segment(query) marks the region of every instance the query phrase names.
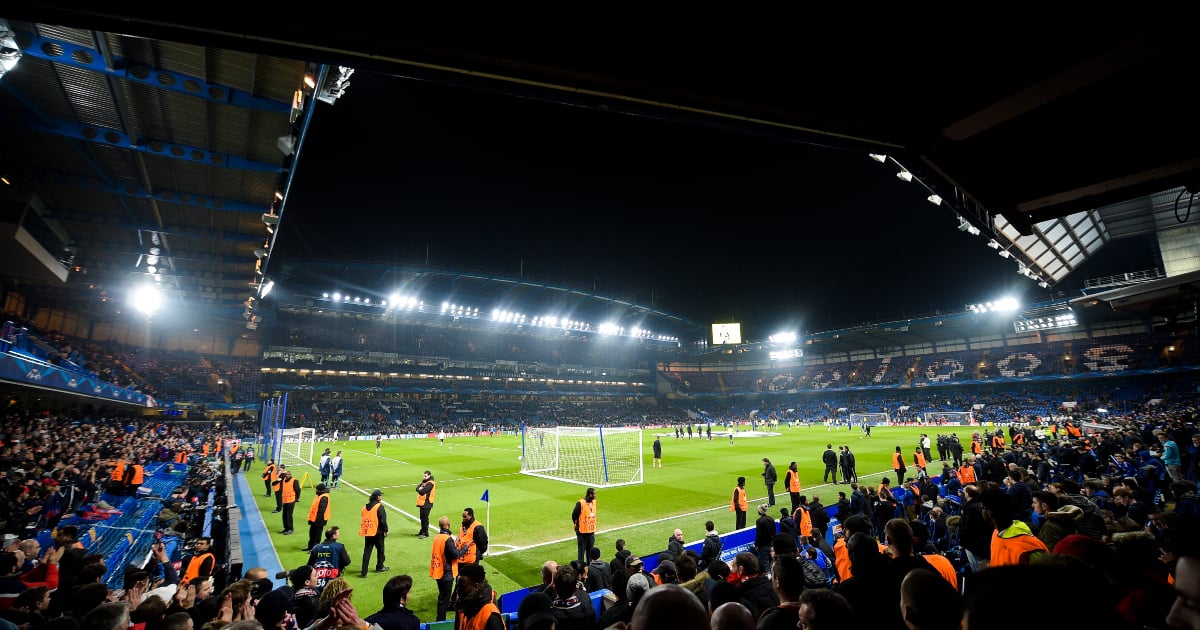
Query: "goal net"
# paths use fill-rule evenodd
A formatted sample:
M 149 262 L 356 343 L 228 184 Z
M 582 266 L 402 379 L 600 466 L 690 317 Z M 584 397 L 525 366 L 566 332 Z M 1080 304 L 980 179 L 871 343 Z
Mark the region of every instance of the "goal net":
M 599 488 L 642 483 L 643 477 L 642 430 L 635 428 L 578 427 L 526 428 L 522 441 L 521 470 L 523 474 Z
M 973 417 L 972 412 L 966 411 L 940 411 L 938 412 L 925 412 L 924 416 L 927 423 L 936 424 L 943 423 L 967 425 L 973 421 Z
M 889 422 L 889 415 L 886 412 L 882 413 L 850 413 L 850 423 L 854 426 L 861 426 L 864 422 L 872 426 L 885 425 Z
M 315 428 L 286 428 L 279 431 L 279 442 L 280 463 L 287 465 L 303 464 L 312 465 L 315 439 Z

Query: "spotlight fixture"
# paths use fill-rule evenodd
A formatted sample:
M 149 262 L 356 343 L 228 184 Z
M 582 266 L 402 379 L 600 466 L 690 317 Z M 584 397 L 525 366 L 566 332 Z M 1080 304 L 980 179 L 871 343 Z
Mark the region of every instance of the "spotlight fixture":
M 253 251 L 256 258 L 261 259 L 267 256 L 268 252 L 266 248 L 260 248 Z
M 1038 286 L 1044 289 L 1048 289 L 1050 286 L 1047 282 L 1043 281 L 1039 281 L 1041 282 L 1038 282 Z
M 912 174 L 906 170 L 902 170 L 895 175 L 903 181 L 907 182 L 911 182 L 913 178 Z
M 885 162 L 887 159 L 887 155 L 883 154 L 876 154 L 872 153 L 868 156 L 874 160 L 881 163 Z
M 1008 258 L 1012 255 L 1006 250 L 1002 249 L 997 253 L 1003 258 Z
M 992 238 L 987 244 L 987 246 L 995 250 L 1000 250 L 1001 246 L 999 242 Z
M 273 289 L 274 285 L 274 280 L 267 280 L 261 287 L 259 294 L 260 298 L 266 298 L 270 293 Z
M 0 77 L 15 67 L 23 56 L 21 49 L 15 38 L 15 34 L 11 29 L 6 20 L 0 19 Z
M 943 200 L 938 194 L 932 194 L 926 199 L 931 203 L 936 206 L 940 206 Z

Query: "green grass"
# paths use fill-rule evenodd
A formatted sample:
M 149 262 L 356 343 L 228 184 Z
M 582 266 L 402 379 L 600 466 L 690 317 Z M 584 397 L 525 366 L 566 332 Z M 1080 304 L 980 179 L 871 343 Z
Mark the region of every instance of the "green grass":
M 405 572 L 414 578 L 410 607 L 426 622 L 435 619 L 436 587 L 428 572 L 432 539 L 414 538 L 419 526 L 415 489 L 425 468 L 431 470 L 439 484 L 430 527 L 436 531 L 437 517 L 448 516 L 457 535 L 463 507 L 471 506 L 489 531 L 490 551 L 483 562 L 491 585 L 499 594 L 540 582 L 540 567 L 549 558 L 563 564 L 575 558 L 576 548 L 570 515 L 575 502 L 582 496 L 586 487 L 519 474 L 519 437 L 448 438 L 444 447 L 434 439 L 385 441 L 377 457 L 373 440 L 316 444 L 315 457 L 327 446 L 342 450 L 345 461 L 342 487 L 333 491 L 332 525 L 338 525 L 353 562 L 348 579 L 355 588 L 353 600 L 363 617 L 380 609 L 382 584 L 391 577 Z M 824 444 L 849 445 L 856 456 L 860 480 L 873 483 L 891 473 L 891 452 L 899 445 L 912 472 L 911 454 L 922 431 L 935 438 L 937 431 L 919 427 L 875 427 L 870 439 L 862 439 L 860 430 L 827 432 L 821 425 L 790 430 L 785 425 L 778 436 L 736 438 L 732 447 L 726 438 L 675 440 L 672 433 L 662 438 L 664 468 L 649 467 L 654 434 L 670 430 L 644 430 L 644 483 L 598 490 L 598 531 L 595 543 L 610 560 L 618 537 L 638 556 L 663 551 L 674 528 L 681 528 L 688 543 L 703 539 L 705 520 L 713 520 L 721 534 L 733 530 L 734 518 L 728 507 L 737 476 L 745 476 L 752 505 L 747 521 L 752 525 L 756 506 L 766 501 L 761 459 L 768 456 L 778 469 L 777 493 L 784 493 L 783 480 L 788 463 L 796 460 L 806 495 L 819 494 L 823 503 L 830 506 L 847 486 L 822 486 Z M 358 579 L 363 545 L 357 534 L 360 510 L 372 488 L 383 488 L 390 533 L 386 543 L 389 572 Z M 262 496 L 259 476 L 252 472 L 249 480 L 278 554 L 287 569 L 306 563 L 307 515 L 314 491 L 306 485 L 295 514 L 296 534 L 282 537 L 280 515 L 271 513 L 275 501 Z M 778 506 L 789 505 L 785 493 L 775 499 Z M 309 468 L 313 486 L 320 479 L 315 468 Z M 479 499 L 487 489 L 491 506 Z M 969 435 L 971 428 L 959 427 L 960 436 Z M 290 466 L 299 477 L 306 467 Z M 940 474 L 940 465 L 934 465 L 929 474 Z

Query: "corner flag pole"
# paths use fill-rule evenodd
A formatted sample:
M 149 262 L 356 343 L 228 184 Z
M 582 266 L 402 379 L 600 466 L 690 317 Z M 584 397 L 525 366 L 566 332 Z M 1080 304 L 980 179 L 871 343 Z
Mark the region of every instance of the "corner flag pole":
M 487 516 L 485 522 L 485 526 L 487 533 L 489 537 L 493 535 L 493 533 L 490 527 L 490 510 L 489 489 L 486 489 L 481 497 L 481 501 L 485 502 L 487 505 Z

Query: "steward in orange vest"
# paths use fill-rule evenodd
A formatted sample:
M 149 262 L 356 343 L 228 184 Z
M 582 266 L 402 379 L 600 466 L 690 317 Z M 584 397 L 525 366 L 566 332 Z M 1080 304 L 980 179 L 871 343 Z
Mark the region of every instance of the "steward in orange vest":
M 267 465 L 262 474 L 261 477 L 264 481 L 266 492 L 264 496 L 266 497 L 270 497 L 273 489 L 273 485 L 277 478 L 277 469 L 274 461 L 268 461 Z
M 454 627 L 458 630 L 504 630 L 505 625 L 503 616 L 496 605 L 494 592 L 486 580 L 485 568 L 478 564 L 462 566 L 459 573 L 458 591 L 455 607 L 457 611 Z
M 790 463 L 785 475 L 785 487 L 789 493 L 791 501 L 791 508 L 793 513 L 800 503 L 800 493 L 802 488 L 797 469 L 797 463 L 794 461 Z
M 982 492 L 979 499 L 985 508 L 994 529 L 991 545 L 989 567 L 1026 564 L 1050 552 L 1045 544 L 1033 534 L 1028 525 L 1024 521 L 1014 520 L 1014 511 L 1011 499 L 1004 490 L 993 489 Z
M 588 562 L 590 549 L 594 547 L 598 508 L 595 488 L 588 488 L 583 498 L 578 500 L 574 507 L 571 517 L 574 524 L 577 544 L 577 559 L 584 562 Z
M 381 499 L 383 493 L 381 489 L 376 489 L 372 493 L 367 504 L 362 508 L 359 533 L 364 539 L 365 546 L 360 577 L 366 577 L 370 564 L 372 552 L 378 549 L 376 571 L 386 571 L 384 540 L 388 534 L 388 526 L 385 511 L 382 506 Z
M 202 537 L 197 540 L 194 550 L 186 565 L 183 576 L 179 586 L 184 587 L 193 581 L 199 579 L 206 579 L 211 576 L 215 568 L 215 557 L 209 550 L 211 543 L 211 537 Z
M 285 470 L 281 474 L 280 478 L 277 483 L 280 483 L 280 498 L 281 504 L 283 529 L 281 533 L 287 535 L 294 533 L 293 521 L 295 505 L 299 499 L 301 494 L 300 481 L 291 476 L 290 472 Z
M 448 610 L 451 608 L 451 597 L 455 581 L 459 574 L 459 548 L 455 545 L 451 531 L 448 517 L 443 516 L 438 520 L 439 530 L 433 539 L 429 575 L 436 581 L 438 589 L 436 621 L 444 621 Z M 477 563 L 465 566 L 480 567 Z
M 135 495 L 137 490 L 144 482 L 144 467 L 136 462 L 126 467 L 122 491 L 124 495 L 131 496 Z
M 307 521 L 309 525 L 309 535 L 308 544 L 305 551 L 311 551 L 313 547 L 320 544 L 323 529 L 328 522 L 331 515 L 331 499 L 329 495 L 329 490 L 326 484 L 320 482 L 315 489 L 316 495 L 313 500 L 308 513 Z
M 475 519 L 473 509 L 469 507 L 463 509 L 462 518 L 462 524 L 457 545 L 460 552 L 459 563 L 478 563 L 482 558 L 488 547 L 488 539 L 484 527 Z
M 745 477 L 740 475 L 737 479 L 737 485 L 733 491 L 730 510 L 735 512 L 735 530 L 739 530 L 746 527 L 746 516 L 748 509 L 748 502 L 745 487 Z
M 114 467 L 110 477 L 111 480 L 114 484 L 123 485 L 124 481 L 126 464 L 122 458 L 114 462 Z

